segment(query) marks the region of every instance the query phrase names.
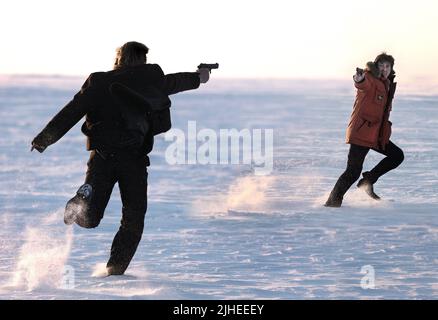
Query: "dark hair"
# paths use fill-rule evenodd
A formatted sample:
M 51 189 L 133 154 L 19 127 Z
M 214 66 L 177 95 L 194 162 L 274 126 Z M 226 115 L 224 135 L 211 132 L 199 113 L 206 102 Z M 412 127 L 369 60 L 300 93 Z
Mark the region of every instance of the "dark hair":
M 391 66 L 391 75 L 393 75 L 395 74 L 394 67 L 393 69 L 395 60 L 393 56 L 389 55 L 385 52 L 383 52 L 377 56 L 374 61 L 374 63 L 377 67 L 378 62 L 388 62 Z
M 122 47 L 117 48 L 116 52 L 116 56 L 114 66 L 114 70 L 122 67 L 129 66 L 137 65 L 146 63 L 146 55 L 150 49 L 148 47 L 141 43 L 133 41 L 125 43 Z

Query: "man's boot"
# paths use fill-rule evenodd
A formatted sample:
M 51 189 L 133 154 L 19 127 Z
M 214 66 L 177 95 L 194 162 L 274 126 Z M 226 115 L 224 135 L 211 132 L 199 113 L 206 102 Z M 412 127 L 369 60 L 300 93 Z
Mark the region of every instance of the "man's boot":
M 92 186 L 89 184 L 84 184 L 79 188 L 74 197 L 67 202 L 64 215 L 64 222 L 66 225 L 70 225 L 74 223 L 78 216 L 83 216 L 88 208 L 92 195 Z

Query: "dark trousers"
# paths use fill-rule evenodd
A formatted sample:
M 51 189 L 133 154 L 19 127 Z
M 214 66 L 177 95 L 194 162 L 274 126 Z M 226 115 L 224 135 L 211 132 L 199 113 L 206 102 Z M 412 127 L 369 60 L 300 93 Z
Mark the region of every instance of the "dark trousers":
M 333 189 L 331 196 L 334 199 L 342 199 L 344 195 L 354 182 L 359 179 L 363 166 L 364 160 L 370 149 L 370 148 L 357 145 L 351 143 L 348 158 L 347 167 L 344 173 L 340 176 Z M 379 162 L 372 170 L 366 173 L 366 178 L 373 184 L 383 175 L 399 166 L 404 161 L 404 152 L 391 141 L 386 145 L 385 150 L 375 149 L 371 149 L 386 156 L 386 157 Z
M 122 203 L 122 214 L 121 225 L 113 241 L 111 249 L 111 254 L 107 266 L 114 269 L 119 273 L 123 273 L 126 269 L 135 253 L 138 245 L 141 239 L 144 225 L 144 220 L 147 208 L 147 166 L 149 163 L 147 156 L 140 157 L 137 155 L 121 153 L 117 154 L 108 154 L 104 157 L 93 150 L 87 163 L 88 169 L 86 175 L 85 183 L 90 184 L 93 190 L 89 205 L 85 215 L 77 220 L 76 223 L 85 228 L 94 228 L 98 226 L 103 216 L 114 186 L 118 181 Z

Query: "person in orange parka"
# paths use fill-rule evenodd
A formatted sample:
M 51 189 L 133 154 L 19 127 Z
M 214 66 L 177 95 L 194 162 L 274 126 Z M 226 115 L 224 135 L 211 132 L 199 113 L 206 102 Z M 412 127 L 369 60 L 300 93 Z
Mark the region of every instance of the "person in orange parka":
M 404 159 L 403 151 L 390 140 L 392 123 L 388 120 L 396 87 L 396 82 L 394 82 L 395 72 L 393 68 L 394 64 L 394 57 L 385 53 L 376 56 L 375 62 L 368 62 L 365 70 L 357 69 L 357 73 L 353 76 L 354 84 L 357 89 L 355 102 L 346 134 L 346 143 L 351 144 L 348 156 L 347 168 L 337 181 L 325 205 L 329 207 L 340 207 L 345 193 L 360 176 L 365 158 L 370 148 L 386 156 L 371 171 L 363 173 L 363 177 L 359 182 L 357 186 L 365 191 L 373 199 L 380 200 L 379 196 L 375 194 L 373 186 L 380 177 L 389 171 L 394 169 L 400 165 Z

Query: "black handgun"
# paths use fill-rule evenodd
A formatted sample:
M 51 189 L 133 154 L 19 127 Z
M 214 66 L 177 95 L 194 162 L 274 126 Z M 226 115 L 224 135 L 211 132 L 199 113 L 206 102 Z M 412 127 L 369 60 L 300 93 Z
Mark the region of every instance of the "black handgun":
M 357 66 L 356 71 L 356 73 L 361 76 L 364 72 L 364 69 L 358 68 Z
M 219 64 L 217 63 L 212 64 L 200 63 L 202 64 L 198 65 L 198 69 L 205 68 L 209 69 L 210 72 L 210 74 L 212 69 L 217 69 L 219 68 Z

